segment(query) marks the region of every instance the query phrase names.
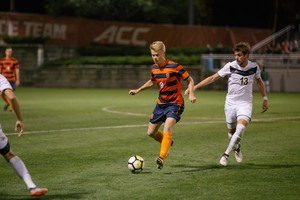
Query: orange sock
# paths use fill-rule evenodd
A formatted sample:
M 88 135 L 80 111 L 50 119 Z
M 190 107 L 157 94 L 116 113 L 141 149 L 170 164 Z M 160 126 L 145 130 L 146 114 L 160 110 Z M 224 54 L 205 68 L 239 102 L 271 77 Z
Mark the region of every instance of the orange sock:
M 172 133 L 168 132 L 165 132 L 163 135 L 162 144 L 161 142 L 160 156 L 163 160 L 168 156 L 172 141 Z
M 154 137 L 154 139 L 160 143 L 161 143 L 163 139 L 163 135 L 161 131 L 159 129 L 157 133 Z

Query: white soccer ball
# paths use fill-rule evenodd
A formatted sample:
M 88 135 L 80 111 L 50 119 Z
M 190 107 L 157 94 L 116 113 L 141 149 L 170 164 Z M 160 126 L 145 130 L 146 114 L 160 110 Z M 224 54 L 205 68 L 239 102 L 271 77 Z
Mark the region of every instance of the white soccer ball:
M 138 173 L 142 171 L 144 167 L 145 163 L 143 158 L 140 156 L 136 155 L 131 157 L 130 157 L 128 161 L 128 169 L 133 173 Z

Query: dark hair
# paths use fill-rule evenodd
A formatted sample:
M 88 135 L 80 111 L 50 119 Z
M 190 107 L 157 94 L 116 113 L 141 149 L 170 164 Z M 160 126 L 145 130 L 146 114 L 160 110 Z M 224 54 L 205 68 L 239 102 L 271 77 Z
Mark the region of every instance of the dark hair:
M 239 51 L 243 53 L 244 55 L 249 54 L 250 54 L 251 50 L 250 52 L 250 47 L 249 43 L 245 42 L 241 42 L 239 44 L 238 42 L 235 46 L 234 45 L 233 52 Z

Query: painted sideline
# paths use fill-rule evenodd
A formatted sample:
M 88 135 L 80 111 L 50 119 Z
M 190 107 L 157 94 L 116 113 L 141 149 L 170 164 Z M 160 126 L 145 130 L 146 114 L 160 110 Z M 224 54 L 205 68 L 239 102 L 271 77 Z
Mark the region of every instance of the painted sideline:
M 122 125 L 110 126 L 94 127 L 80 128 L 64 129 L 50 130 L 30 131 L 26 131 L 22 134 L 37 134 L 50 133 L 67 132 L 95 130 L 108 129 L 116 129 L 129 128 L 146 127 L 149 125 L 147 124 L 138 124 L 134 125 Z M 215 120 L 217 118 L 210 118 L 204 117 L 206 118 L 200 118 L 196 117 L 192 119 L 203 120 L 208 120 L 210 121 L 205 121 L 185 122 L 179 122 L 180 125 L 188 125 L 195 124 L 193 125 L 210 124 L 221 123 L 225 123 L 225 119 L 219 120 L 221 119 Z M 116 114 L 120 114 L 132 116 L 149 116 L 149 115 L 138 113 L 125 112 L 109 110 L 114 107 L 104 107 L 101 109 L 104 113 L 105 112 Z M 274 121 L 291 120 L 295 120 L 300 119 L 300 115 L 295 117 L 274 118 L 258 119 L 252 119 L 252 122 L 270 122 Z M 4 133 L 7 135 L 16 135 L 16 133 Z

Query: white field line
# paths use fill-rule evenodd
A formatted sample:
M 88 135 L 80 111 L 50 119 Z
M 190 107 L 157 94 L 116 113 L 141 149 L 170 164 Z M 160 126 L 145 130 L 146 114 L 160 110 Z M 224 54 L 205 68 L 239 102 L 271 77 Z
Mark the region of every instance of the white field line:
M 25 132 L 22 134 L 34 134 L 53 133 L 65 132 L 84 131 L 94 130 L 111 129 L 116 129 L 131 128 L 146 127 L 149 125 L 147 124 L 137 124 L 135 125 L 120 125 L 112 126 L 92 127 L 81 128 L 63 129 L 51 130 L 31 131 Z M 204 117 L 205 118 L 198 117 L 193 118 L 199 121 L 189 122 L 179 122 L 180 125 L 189 125 L 193 124 L 195 125 L 208 124 L 225 123 L 225 119 L 222 120 L 214 118 L 210 118 Z M 296 116 L 294 117 L 282 117 L 274 118 L 256 119 L 252 119 L 252 122 L 268 122 L 279 121 L 296 120 L 300 119 L 300 116 Z M 113 107 L 105 107 L 101 109 L 102 111 L 116 114 L 120 114 L 134 116 L 150 116 L 145 114 L 126 112 L 108 110 Z M 6 135 L 16 135 L 16 133 L 6 133 Z M 208 121 L 201 121 L 199 120 L 210 120 Z
M 110 110 L 110 109 L 114 107 L 103 107 L 101 110 L 108 113 L 119 114 L 133 116 L 150 116 L 150 113 L 149 115 L 137 113 L 125 112 Z
M 129 112 L 115 111 L 110 109 L 117 107 L 116 106 L 112 106 L 110 107 L 103 107 L 101 110 L 105 112 L 116 114 L 128 115 L 133 116 L 151 116 L 149 115 L 138 113 L 133 113 Z M 257 119 L 253 119 L 250 121 L 255 122 L 267 122 L 272 121 L 285 120 L 289 120 L 300 119 L 300 116 L 296 116 L 294 117 L 285 117 L 273 118 Z M 215 121 L 217 118 L 217 121 L 212 122 L 218 123 L 219 121 L 219 120 L 223 120 L 224 124 L 225 122 L 225 115 L 224 118 L 218 118 L 200 117 L 189 117 L 189 119 L 204 120 L 210 120 L 214 119 Z M 193 122 L 189 123 L 187 124 L 192 124 Z M 194 122 L 198 124 L 200 122 Z M 206 121 L 205 123 L 207 123 Z
M 137 125 L 119 125 L 113 126 L 95 127 L 78 128 L 68 129 L 64 129 L 50 130 L 32 131 L 25 132 L 22 134 L 33 134 L 52 133 L 65 132 L 84 131 L 94 130 L 111 129 L 118 129 L 129 128 L 146 127 L 149 125 L 147 124 L 141 124 Z M 225 123 L 222 121 L 208 121 L 206 122 L 178 122 L 182 125 L 199 124 L 206 124 Z M 16 135 L 16 133 L 6 133 L 7 137 L 9 135 Z

